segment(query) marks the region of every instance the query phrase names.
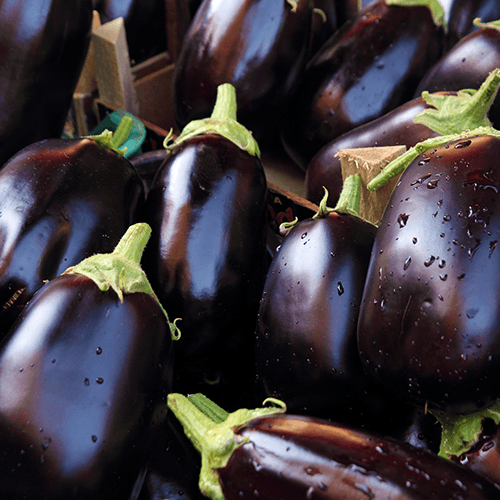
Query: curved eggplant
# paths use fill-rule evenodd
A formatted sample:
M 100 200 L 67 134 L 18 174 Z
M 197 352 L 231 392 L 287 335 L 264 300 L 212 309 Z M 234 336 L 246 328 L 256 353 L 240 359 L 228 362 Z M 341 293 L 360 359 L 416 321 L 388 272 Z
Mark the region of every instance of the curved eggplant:
M 350 427 L 310 417 L 285 414 L 275 408 L 242 409 L 229 415 L 223 423 L 216 424 L 191 405 L 189 399 L 177 394 L 170 394 L 168 398 L 169 407 L 184 426 L 185 431 L 202 456 L 202 470 L 200 476 L 200 488 L 207 497 L 213 500 L 238 500 L 242 498 L 259 498 L 263 500 L 296 500 L 311 499 L 334 500 L 359 499 L 394 500 L 492 500 L 500 498 L 500 491 L 495 485 L 464 467 L 404 443 Z
M 56 277 L 69 266 L 74 265 L 92 254 L 111 251 L 130 224 L 138 221 L 144 205 L 144 191 L 140 177 L 128 161 L 116 152 L 98 145 L 94 139 L 49 139 L 38 142 L 24 148 L 7 162 L 0 172 L 0 288 L 1 318 L 0 337 L 4 335 L 14 320 L 31 297 L 46 281 Z
M 92 16 L 91 0 L 76 0 L 72 2 L 65 0 L 20 0 L 14 3 L 0 2 L 0 166 L 25 146 L 43 139 L 61 137 L 74 92 L 86 57 L 90 41 Z
M 467 88 L 478 89 L 490 72 L 500 67 L 500 22 L 478 23 L 478 29 L 470 34 L 464 37 L 438 60 L 427 72 L 418 85 L 415 95 L 420 96 L 423 91 L 435 92 L 440 91 L 456 91 Z M 500 97 L 496 98 L 490 109 L 488 116 L 496 128 L 500 128 Z
M 172 92 L 174 115 L 179 129 L 183 128 L 191 121 L 209 116 L 215 103 L 217 87 L 228 82 L 235 87 L 238 97 L 238 121 L 253 132 L 258 142 L 274 140 L 277 123 L 290 96 L 303 72 L 308 57 L 312 26 L 313 0 L 266 0 L 262 1 L 250 0 L 204 0 L 198 10 L 185 37 L 174 71 Z
M 480 128 L 460 136 L 447 136 L 431 140 L 424 146 L 430 148 L 415 159 L 405 170 L 389 201 L 376 235 L 358 323 L 358 345 L 363 364 L 375 377 L 402 397 L 435 410 L 454 414 L 472 412 L 487 406 L 499 398 L 500 379 L 497 364 L 500 357 L 500 289 L 496 277 L 500 270 L 500 255 L 496 249 L 500 227 L 500 200 L 496 159 L 500 151 L 499 133 L 490 128 Z
M 157 173 L 146 201 L 145 220 L 152 228 L 153 234 L 145 254 L 144 267 L 161 302 L 177 317 L 182 318 L 182 338 L 176 345 L 176 385 L 191 393 L 203 387 L 209 394 L 222 392 L 239 383 L 253 385 L 254 370 L 253 345 L 254 326 L 267 268 L 266 230 L 267 184 L 262 164 L 257 151 L 248 151 L 212 127 L 213 120 L 200 121 L 208 126 L 206 133 L 188 133 L 189 127 L 185 128 L 172 147 L 172 151 Z M 234 99 L 234 88 L 230 84 L 221 86 L 213 117 L 224 100 L 225 90 L 229 100 Z M 245 139 L 241 142 L 256 144 L 249 132 L 245 131 Z M 229 121 L 235 125 L 235 117 Z
M 312 158 L 324 145 L 344 133 L 384 114 L 411 99 L 420 80 L 430 65 L 436 61 L 442 52 L 444 40 L 444 29 L 434 21 L 433 14 L 427 5 L 413 5 L 409 2 L 386 2 L 382 0 L 368 5 L 340 28 L 323 46 L 308 64 L 305 74 L 284 117 L 281 127 L 282 141 L 286 151 L 295 162 L 304 169 Z M 437 12 L 442 14 L 442 9 L 438 8 Z
M 37 292 L 2 343 L 0 351 L 0 496 L 12 500 L 110 500 L 130 498 L 134 487 L 140 488 L 151 450 L 166 416 L 166 397 L 172 386 L 172 344 L 171 325 L 138 266 L 150 229 L 138 223 L 128 230 L 112 254 L 94 256 L 53 279 Z

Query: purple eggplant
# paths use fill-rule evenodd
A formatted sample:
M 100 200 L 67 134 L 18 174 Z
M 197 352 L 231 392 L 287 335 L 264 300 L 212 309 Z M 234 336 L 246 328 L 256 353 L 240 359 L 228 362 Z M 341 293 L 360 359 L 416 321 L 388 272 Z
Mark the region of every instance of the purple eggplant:
M 442 23 L 443 10 L 436 1 L 435 11 L 425 4 L 416 5 L 411 2 L 385 1 L 381 0 L 366 6 L 332 35 L 308 64 L 303 78 L 283 119 L 281 129 L 282 142 L 288 154 L 304 170 L 311 159 L 324 145 L 344 133 L 384 114 L 411 99 L 420 80 L 429 67 L 438 59 L 443 50 L 444 34 Z
M 20 0 L 13 2 L 0 2 L 0 166 L 25 146 L 43 139 L 61 137 L 74 93 L 87 54 L 91 33 L 92 11 L 91 0 L 76 0 L 72 2 L 65 0 Z
M 384 393 L 365 372 L 359 358 L 356 336 L 358 312 L 377 226 L 358 218 L 360 177 L 355 176 L 346 178 L 342 197 L 335 209 L 326 207 L 327 192 L 314 217 L 296 223 L 285 236 L 269 268 L 260 305 L 256 333 L 256 360 L 258 380 L 265 388 L 266 396 L 282 399 L 292 413 L 311 415 L 349 423 L 387 433 L 400 431 L 413 409 L 405 406 L 390 393 Z
M 0 338 L 6 333 L 11 324 L 34 293 L 47 281 L 56 277 L 68 267 L 76 264 L 92 254 L 112 251 L 122 235 L 131 224 L 139 221 L 144 204 L 144 189 L 140 177 L 127 159 L 120 153 L 96 142 L 107 137 L 106 133 L 93 139 L 49 139 L 38 142 L 24 148 L 10 159 L 0 171 L 0 262 L 0 299 L 2 307 L 0 311 Z M 111 140 L 119 138 L 123 129 L 119 127 Z
M 0 497 L 11 500 L 109 500 L 134 498 L 134 488 L 140 489 L 153 446 L 165 420 L 167 395 L 172 388 L 172 341 L 178 332 L 157 300 L 140 265 L 142 253 L 151 230 L 146 224 L 136 224 L 130 227 L 111 254 L 97 254 L 68 269 L 39 289 L 0 346 Z
M 363 296 L 358 324 L 358 345 L 363 364 L 372 375 L 396 393 L 411 402 L 448 414 L 460 414 L 480 410 L 500 398 L 500 376 L 497 366 L 500 355 L 500 290 L 496 277 L 500 270 L 500 254 L 497 250 L 500 217 L 499 172 L 497 158 L 500 153 L 500 137 L 498 132 L 490 127 L 482 127 L 458 136 L 443 136 L 420 143 L 387 166 L 387 172 L 372 180 L 367 186 L 374 190 L 384 179 L 410 162 L 393 192 L 377 231 Z
M 181 394 L 169 394 L 169 407 L 180 421 L 201 456 L 200 490 L 211 500 L 238 500 L 242 498 L 258 498 L 262 500 L 296 500 L 311 499 L 334 500 L 359 499 L 394 500 L 492 500 L 500 498 L 500 491 L 490 482 L 464 467 L 404 443 L 351 427 L 313 418 L 283 413 L 283 408 L 258 408 L 254 410 L 241 409 L 232 413 L 221 423 L 215 423 Z
M 490 124 L 489 115 L 491 108 L 494 104 L 500 83 L 500 70 L 496 69 L 485 76 L 477 92 L 466 89 L 453 92 L 423 92 L 421 96 L 413 99 L 382 116 L 361 126 L 357 127 L 325 145 L 313 158 L 307 168 L 305 181 L 307 198 L 314 203 L 320 203 L 324 187 L 330 192 L 328 202 L 331 206 L 337 202 L 342 186 L 342 173 L 340 159 L 337 153 L 344 149 L 367 147 L 403 145 L 409 148 L 422 141 L 436 136 L 456 133 Z
M 256 317 L 267 268 L 266 230 L 267 184 L 257 144 L 248 130 L 236 121 L 235 88 L 228 83 L 219 87 L 217 103 L 210 118 L 189 123 L 171 147 L 170 154 L 157 172 L 146 201 L 145 220 L 152 228 L 153 234 L 146 250 L 143 265 L 161 302 L 177 317 L 182 318 L 182 338 L 176 345 L 176 386 L 194 393 L 203 388 L 211 394 L 221 393 L 238 383 L 253 385 L 253 336 Z
M 175 118 L 180 130 L 191 121 L 209 116 L 215 103 L 217 88 L 220 84 L 230 83 L 235 87 L 238 97 L 238 121 L 252 131 L 259 142 L 274 140 L 278 121 L 302 73 L 308 58 L 312 27 L 313 9 L 313 0 L 228 0 L 221 2 L 214 0 L 204 0 L 198 9 L 183 42 L 173 77 L 173 106 Z
M 476 21 L 477 30 L 464 37 L 438 60 L 435 64 L 431 66 L 418 85 L 415 95 L 420 96 L 423 91 L 435 92 L 440 91 L 457 91 L 463 89 L 478 89 L 490 73 L 500 67 L 500 22 L 480 23 Z M 491 106 L 488 115 L 496 129 L 500 127 L 500 98 L 497 98 Z

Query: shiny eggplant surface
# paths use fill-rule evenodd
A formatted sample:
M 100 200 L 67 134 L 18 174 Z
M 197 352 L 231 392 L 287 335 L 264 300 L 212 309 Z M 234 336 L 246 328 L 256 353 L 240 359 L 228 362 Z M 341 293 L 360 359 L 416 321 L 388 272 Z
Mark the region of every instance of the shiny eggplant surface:
M 302 75 L 307 60 L 312 28 L 313 0 L 284 1 L 266 0 L 203 0 L 184 39 L 173 77 L 173 105 L 176 122 L 180 130 L 192 120 L 210 116 L 216 97 L 216 90 L 219 85 L 229 83 L 235 87 L 238 98 L 238 120 L 253 132 L 259 142 L 266 140 L 269 134 L 274 135 L 278 120 L 298 80 Z
M 306 186 L 306 198 L 315 203 L 319 203 L 324 193 L 324 187 L 329 191 L 328 205 L 334 206 L 338 199 L 342 189 L 343 180 L 340 159 L 337 155 L 340 150 L 353 148 L 404 145 L 411 147 L 421 141 L 439 135 L 426 126 L 414 123 L 414 117 L 425 109 L 430 108 L 422 97 L 418 97 L 399 106 L 395 109 L 376 119 L 357 127 L 326 144 L 314 156 L 307 167 L 305 180 Z
M 92 8 L 91 0 L 19 0 L 0 2 L 0 166 L 25 146 L 43 139 L 61 137 L 72 99 L 88 49 L 91 34 Z
M 239 429 L 236 434 L 249 441 L 234 451 L 225 467 L 217 470 L 225 500 L 236 500 L 252 494 L 266 500 L 324 499 L 337 500 L 359 499 L 390 500 L 427 500 L 484 499 L 493 500 L 500 497 L 500 493 L 494 485 L 466 469 L 434 455 L 399 442 L 332 423 L 323 422 L 312 418 L 284 415 L 276 415 L 257 419 Z
M 283 145 L 290 156 L 298 165 L 305 169 L 312 158 L 324 145 L 349 130 L 381 116 L 412 98 L 417 85 L 426 71 L 441 55 L 444 37 L 443 29 L 435 24 L 430 9 L 424 5 L 389 5 L 383 0 L 368 5 L 337 30 L 309 62 L 302 80 L 283 120 L 281 131 Z
M 358 321 L 358 343 L 363 363 L 372 374 L 397 393 L 411 401 L 444 411 L 460 413 L 476 410 L 499 398 L 500 379 L 497 367 L 500 356 L 500 289 L 497 277 L 500 270 L 500 254 L 497 249 L 500 227 L 500 210 L 498 156 L 500 152 L 500 138 L 489 135 L 478 135 L 431 149 L 417 157 L 406 169 L 393 193 L 377 231 Z
M 129 225 L 138 220 L 139 210 L 143 208 L 144 189 L 140 178 L 130 162 L 113 151 L 105 149 L 91 139 L 47 139 L 28 146 L 11 158 L 0 172 L 0 295 L 2 307 L 0 314 L 0 336 L 5 334 L 8 328 L 30 298 L 45 282 L 57 276 L 70 266 L 93 254 L 111 251 Z
M 260 306 L 256 332 L 256 361 L 259 383 L 263 384 L 268 396 L 283 400 L 290 412 L 311 415 L 346 422 L 385 433 L 396 432 L 410 412 L 392 393 L 385 394 L 364 371 L 359 358 L 356 336 L 357 318 L 374 238 L 376 227 L 353 215 L 331 212 L 320 217 L 301 221 L 286 235 L 269 268 Z
M 178 145 L 161 166 L 154 180 L 147 198 L 145 219 L 153 230 L 151 240 L 146 249 L 143 266 L 162 304 L 176 318 L 180 318 L 181 338 L 176 344 L 176 384 L 189 392 L 207 391 L 207 395 L 242 382 L 253 373 L 253 337 L 255 321 L 267 267 L 266 238 L 266 201 L 267 185 L 261 161 L 227 139 L 214 133 L 192 138 Z
M 0 496 L 10 500 L 81 500 L 128 499 L 136 483 L 140 486 L 150 453 L 166 413 L 166 395 L 171 388 L 171 336 L 162 310 L 156 300 L 145 293 L 125 294 L 122 303 L 112 289 L 103 293 L 89 277 L 75 274 L 65 274 L 50 281 L 32 299 L 1 345 L 0 356 Z
M 418 85 L 415 95 L 419 97 L 424 90 L 431 92 L 442 91 L 455 91 L 468 88 L 478 89 L 489 73 L 500 66 L 500 26 L 485 25 L 463 38 L 440 58 L 429 70 Z M 500 97 L 497 97 L 490 110 L 488 116 L 496 128 L 500 128 Z

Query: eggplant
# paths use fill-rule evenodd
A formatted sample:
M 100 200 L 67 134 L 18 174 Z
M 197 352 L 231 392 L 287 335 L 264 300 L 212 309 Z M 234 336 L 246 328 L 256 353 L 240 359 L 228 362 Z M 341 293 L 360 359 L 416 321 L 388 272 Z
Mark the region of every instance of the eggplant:
M 465 36 L 439 59 L 435 64 L 431 66 L 418 85 L 415 95 L 420 96 L 423 91 L 435 92 L 440 91 L 456 91 L 462 89 L 478 89 L 490 72 L 500 67 L 500 21 L 481 23 L 476 20 L 474 23 L 477 30 Z M 497 98 L 492 105 L 488 115 L 495 129 L 500 127 L 500 98 Z
M 444 33 L 442 25 L 442 8 L 436 2 L 434 11 L 426 4 L 415 5 L 410 1 L 386 1 L 380 0 L 365 7 L 333 34 L 309 62 L 301 82 L 283 119 L 280 128 L 283 147 L 296 164 L 305 170 L 312 157 L 327 143 L 349 130 L 381 116 L 412 98 L 417 85 L 427 70 L 441 55 L 444 43 Z
M 402 431 L 404 421 L 408 426 L 413 410 L 379 388 L 365 372 L 359 358 L 356 336 L 357 316 L 377 226 L 358 218 L 360 176 L 353 176 L 346 179 L 342 196 L 337 207 L 331 209 L 326 206 L 327 192 L 316 214 L 293 225 L 284 238 L 269 268 L 260 304 L 256 332 L 256 361 L 258 381 L 264 386 L 267 396 L 283 400 L 292 413 L 312 415 L 387 433 Z
M 131 164 L 133 165 L 142 179 L 146 197 L 157 171 L 168 155 L 168 150 L 163 148 L 145 152 L 135 156 L 130 159 Z
M 254 410 L 241 409 L 228 415 L 224 422 L 216 424 L 186 398 L 179 394 L 169 394 L 168 405 L 179 420 L 201 456 L 200 490 L 209 498 L 216 500 L 236 500 L 242 498 L 259 498 L 263 500 L 325 499 L 338 500 L 352 499 L 407 500 L 500 499 L 500 491 L 490 482 L 462 466 L 407 444 L 350 427 L 314 418 L 283 413 L 283 408 L 258 408 Z
M 389 164 L 384 172 L 367 185 L 374 190 L 390 175 L 409 163 L 393 192 L 377 231 L 358 320 L 358 345 L 363 364 L 373 376 L 397 394 L 411 402 L 449 414 L 459 414 L 477 411 L 500 399 L 497 362 L 500 357 L 500 291 L 496 277 L 500 269 L 500 254 L 496 251 L 500 222 L 497 156 L 500 152 L 500 134 L 490 127 L 481 127 L 463 134 L 438 137 L 419 144 Z
M 0 9 L 0 167 L 12 156 L 26 146 L 43 139 L 61 137 L 74 93 L 88 50 L 91 35 L 92 9 L 91 0 L 76 0 L 72 3 L 65 0 L 20 0 L 16 2 L 1 2 Z
M 327 143 L 312 159 L 307 168 L 305 177 L 306 197 L 315 204 L 320 202 L 324 187 L 329 191 L 328 204 L 332 206 L 337 202 L 342 188 L 342 172 L 340 159 L 337 153 L 344 149 L 367 147 L 404 145 L 409 148 L 422 141 L 436 136 L 460 132 L 491 124 L 490 111 L 495 102 L 500 82 L 500 71 L 496 69 L 487 75 L 476 92 L 465 87 L 454 92 L 433 92 L 423 91 L 421 95 L 399 106 L 395 109 L 380 117 L 356 128 Z
M 165 8 L 165 2 L 161 0 L 96 0 L 94 8 L 99 12 L 102 24 L 123 17 L 128 51 L 132 66 L 140 63 L 158 54 L 167 50 L 167 18 Z
M 268 263 L 266 243 L 267 183 L 257 144 L 249 131 L 236 121 L 236 94 L 233 85 L 226 84 L 219 86 L 217 102 L 210 119 L 191 122 L 172 145 L 167 145 L 171 152 L 156 174 L 146 201 L 145 220 L 152 228 L 153 234 L 146 250 L 143 265 L 160 300 L 177 317 L 182 318 L 182 338 L 176 345 L 175 385 L 191 393 L 205 389 L 209 394 L 220 397 L 236 384 L 247 384 L 250 395 L 254 384 L 253 343 L 254 327 Z
M 450 5 L 449 12 L 447 42 L 448 51 L 450 49 L 463 38 L 476 31 L 478 27 L 474 20 L 479 19 L 484 22 L 489 22 L 494 21 L 500 18 L 500 3 L 496 0 L 452 0 Z
M 126 499 L 135 497 L 134 488 L 140 489 L 153 445 L 165 420 L 167 394 L 172 388 L 173 341 L 178 332 L 155 296 L 140 265 L 142 252 L 152 230 L 145 224 L 137 224 L 130 227 L 111 254 L 95 254 L 51 280 L 37 292 L 0 346 L 0 496 L 12 500 Z
M 235 87 L 238 97 L 238 120 L 253 133 L 258 142 L 274 142 L 279 118 L 302 74 L 309 54 L 313 17 L 313 0 L 227 0 L 223 2 L 216 0 L 204 0 L 198 9 L 183 42 L 173 75 L 172 94 L 174 116 L 180 131 L 191 121 L 209 116 L 214 106 L 218 85 L 229 83 Z
M 76 264 L 92 254 L 112 251 L 125 231 L 131 224 L 139 221 L 144 204 L 144 189 L 139 175 L 122 153 L 111 149 L 112 145 L 104 144 L 110 138 L 106 131 L 101 135 L 94 138 L 64 139 L 46 139 L 27 146 L 11 158 L 0 171 L 0 302 L 2 306 L 0 313 L 0 338 L 4 336 L 13 322 L 36 291 L 48 280 L 55 278 L 68 267 Z M 110 139 L 118 141 L 124 129 L 119 127 Z

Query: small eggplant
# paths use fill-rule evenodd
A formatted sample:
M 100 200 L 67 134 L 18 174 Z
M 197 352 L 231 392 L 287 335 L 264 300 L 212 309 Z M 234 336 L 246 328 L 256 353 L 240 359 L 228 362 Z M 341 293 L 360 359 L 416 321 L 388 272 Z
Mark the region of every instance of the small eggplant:
M 91 35 L 92 11 L 91 0 L 18 0 L 14 3 L 7 1 L 0 2 L 0 167 L 12 156 L 26 146 L 43 139 L 61 137 L 72 99 L 87 53 Z
M 216 105 L 210 118 L 190 123 L 173 144 L 168 146 L 171 152 L 156 174 L 146 201 L 145 220 L 152 228 L 153 234 L 145 253 L 143 265 L 160 300 L 177 317 L 182 317 L 183 338 L 176 344 L 176 384 L 191 393 L 205 388 L 210 394 L 242 381 L 247 376 L 252 387 L 254 373 L 253 343 L 254 327 L 268 263 L 266 243 L 267 183 L 257 144 L 249 131 L 236 121 L 236 95 L 233 85 L 225 84 L 219 87 Z
M 405 409 L 408 417 L 410 411 L 390 393 L 383 392 L 365 372 L 359 358 L 356 338 L 357 320 L 361 298 L 377 226 L 358 218 L 360 175 L 347 177 L 341 199 L 335 209 L 326 208 L 326 194 L 314 217 L 295 223 L 284 238 L 269 268 L 260 305 L 256 331 L 256 363 L 258 380 L 265 388 L 267 396 L 282 399 L 292 413 L 304 414 L 341 421 L 387 433 L 397 432 Z
M 404 145 L 409 148 L 422 141 L 437 136 L 460 132 L 491 124 L 488 118 L 490 110 L 496 98 L 500 82 L 500 70 L 497 69 L 488 74 L 477 92 L 468 88 L 454 92 L 436 92 L 432 94 L 426 91 L 422 92 L 422 96 L 415 98 L 380 117 L 348 132 L 324 146 L 313 158 L 307 168 L 305 181 L 307 198 L 314 203 L 319 203 L 324 187 L 330 192 L 328 204 L 332 205 L 337 202 L 342 186 L 342 173 L 340 159 L 337 153 L 344 149 L 367 147 Z
M 500 268 L 500 254 L 497 249 L 500 227 L 500 206 L 498 158 L 500 154 L 500 133 L 489 127 L 481 127 L 463 134 L 434 138 L 420 143 L 389 164 L 383 172 L 368 184 L 369 189 L 375 189 L 394 172 L 404 171 L 388 203 L 376 235 L 358 321 L 358 344 L 363 365 L 380 381 L 403 398 L 437 411 L 459 414 L 480 410 L 500 398 L 500 373 L 497 368 L 500 357 L 500 289 L 497 278 Z
M 68 269 L 37 292 L 0 346 L 0 497 L 11 500 L 110 500 L 130 498 L 135 487 L 140 489 L 152 447 L 166 416 L 166 396 L 172 387 L 172 341 L 178 332 L 155 296 L 140 265 L 142 253 L 151 230 L 146 224 L 137 224 L 130 227 L 111 254 L 97 254 Z
M 144 190 L 140 177 L 127 159 L 108 147 L 121 142 L 122 133 L 127 130 L 127 119 L 124 128 L 119 126 L 111 138 L 111 145 L 106 145 L 110 137 L 107 131 L 93 138 L 69 139 L 49 139 L 38 142 L 24 148 L 10 159 L 0 171 L 0 287 L 0 338 L 4 335 L 14 320 L 31 297 L 46 281 L 56 277 L 68 267 L 95 253 L 104 253 L 112 250 L 128 227 L 139 220 L 144 204 Z
M 308 64 L 300 84 L 284 117 L 281 128 L 282 142 L 286 151 L 297 164 L 305 170 L 310 160 L 324 145 L 344 133 L 384 114 L 411 99 L 420 80 L 431 64 L 435 62 L 442 53 L 444 41 L 442 22 L 443 11 L 438 2 L 415 2 L 403 0 L 380 0 L 366 6 L 332 35 Z
M 181 131 L 190 121 L 208 117 L 214 105 L 218 86 L 229 82 L 235 87 L 238 98 L 238 121 L 253 132 L 257 141 L 273 141 L 276 134 L 278 119 L 281 115 L 304 70 L 309 54 L 313 17 L 313 0 L 224 0 L 204 0 L 198 9 L 183 42 L 181 51 L 176 62 L 172 86 L 172 99 L 176 123 Z
M 420 96 L 423 91 L 435 92 L 442 91 L 457 91 L 461 89 L 478 89 L 490 73 L 500 67 L 500 21 L 481 23 L 477 20 L 473 23 L 479 28 L 463 38 L 440 58 L 427 72 L 418 85 L 415 96 Z M 493 102 L 488 115 L 495 129 L 500 127 L 500 97 Z M 500 2 L 496 2 L 500 6 Z
M 493 484 L 464 467 L 413 446 L 375 434 L 311 417 L 283 414 L 284 408 L 260 408 L 253 410 L 240 409 L 232 413 L 221 423 L 215 423 L 181 394 L 170 394 L 168 398 L 169 407 L 182 424 L 186 432 L 201 455 L 200 490 L 211 500 L 238 500 L 242 498 L 258 498 L 262 500 L 298 500 L 309 499 L 336 500 L 359 499 L 394 500 L 494 500 L 500 498 L 500 492 Z

